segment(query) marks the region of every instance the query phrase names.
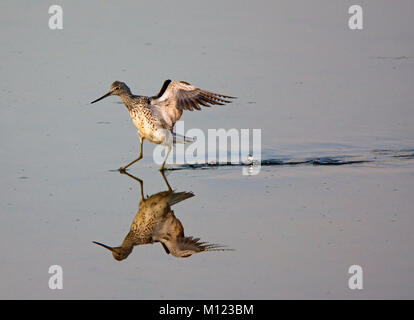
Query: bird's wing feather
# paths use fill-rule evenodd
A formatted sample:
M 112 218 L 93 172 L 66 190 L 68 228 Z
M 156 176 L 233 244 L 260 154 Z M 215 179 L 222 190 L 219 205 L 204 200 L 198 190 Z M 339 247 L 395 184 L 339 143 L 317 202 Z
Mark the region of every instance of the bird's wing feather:
M 173 193 L 169 193 L 169 194 L 166 198 L 166 200 L 170 206 L 172 206 L 180 202 L 189 198 L 193 197 L 195 195 L 191 192 L 171 192 Z
M 209 244 L 205 242 L 199 242 L 200 238 L 186 237 L 177 237 L 175 242 L 168 239 L 160 239 L 161 242 L 166 244 L 170 251 L 174 256 L 181 257 L 188 257 L 193 254 L 205 251 L 232 251 L 232 249 L 229 249 L 222 245 L 216 244 Z
M 223 105 L 226 103 L 231 103 L 230 99 L 236 98 L 233 97 L 215 93 L 198 88 L 184 81 L 176 81 L 166 80 L 163 85 L 158 95 L 150 98 L 150 104 L 157 107 L 163 107 L 165 111 L 169 113 L 174 118 L 178 117 L 177 121 L 181 115 L 183 110 L 187 110 L 191 111 L 196 110 L 201 110 L 200 105 L 207 107 L 214 105 Z

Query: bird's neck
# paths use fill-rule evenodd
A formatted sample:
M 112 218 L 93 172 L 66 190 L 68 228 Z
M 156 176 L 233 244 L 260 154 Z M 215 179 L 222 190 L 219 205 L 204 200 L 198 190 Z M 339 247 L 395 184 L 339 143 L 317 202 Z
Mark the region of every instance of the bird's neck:
M 126 237 L 125 237 L 123 242 L 121 246 L 126 249 L 131 248 L 131 251 L 133 246 L 147 244 L 151 243 L 151 239 L 147 236 L 149 235 L 141 234 L 139 231 L 135 230 L 136 231 L 130 230 Z
M 120 93 L 120 98 L 124 105 L 125 105 L 128 109 L 130 104 L 131 105 L 133 97 L 132 93 L 130 92 L 125 92 L 121 94 Z

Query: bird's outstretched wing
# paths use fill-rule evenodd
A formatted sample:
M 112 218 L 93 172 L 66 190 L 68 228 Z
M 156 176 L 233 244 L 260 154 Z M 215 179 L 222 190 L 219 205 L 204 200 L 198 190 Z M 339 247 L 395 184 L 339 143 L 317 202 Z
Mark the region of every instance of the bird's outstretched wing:
M 193 111 L 194 109 L 201 110 L 200 105 L 207 107 L 214 105 L 223 105 L 226 103 L 231 103 L 230 99 L 234 99 L 235 97 L 228 96 L 221 94 L 214 93 L 209 91 L 203 90 L 183 81 L 176 81 L 166 80 L 157 96 L 151 97 L 150 100 L 151 105 L 163 106 L 172 111 L 176 110 L 177 111 L 188 110 Z

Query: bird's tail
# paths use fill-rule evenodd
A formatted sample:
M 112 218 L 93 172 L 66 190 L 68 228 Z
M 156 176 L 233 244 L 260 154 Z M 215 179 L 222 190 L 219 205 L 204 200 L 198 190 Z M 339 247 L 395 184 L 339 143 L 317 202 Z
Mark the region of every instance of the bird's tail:
M 177 134 L 174 132 L 172 133 L 173 137 L 173 142 L 176 143 L 191 143 L 196 141 L 196 139 L 194 138 L 189 137 Z
M 193 197 L 195 195 L 191 192 L 174 192 L 168 195 L 170 196 L 167 197 L 167 201 L 170 206 L 172 206 L 180 202 L 189 198 Z

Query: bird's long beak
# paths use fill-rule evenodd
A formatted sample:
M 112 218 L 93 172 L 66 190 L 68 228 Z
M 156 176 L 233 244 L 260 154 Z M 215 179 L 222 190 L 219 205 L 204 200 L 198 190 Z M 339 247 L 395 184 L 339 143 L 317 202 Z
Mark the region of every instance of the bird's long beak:
M 112 92 L 111 91 L 107 93 L 101 97 L 91 102 L 91 104 L 92 104 L 101 100 L 111 95 Z
M 111 251 L 114 251 L 114 248 L 111 247 L 101 243 L 93 241 L 93 243 L 94 243 L 103 247 Z

